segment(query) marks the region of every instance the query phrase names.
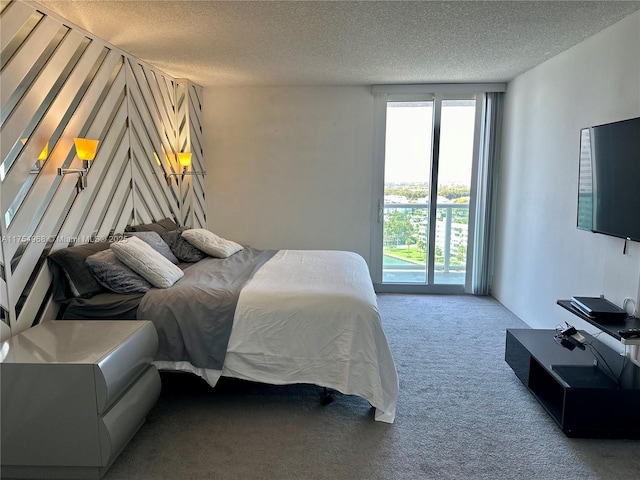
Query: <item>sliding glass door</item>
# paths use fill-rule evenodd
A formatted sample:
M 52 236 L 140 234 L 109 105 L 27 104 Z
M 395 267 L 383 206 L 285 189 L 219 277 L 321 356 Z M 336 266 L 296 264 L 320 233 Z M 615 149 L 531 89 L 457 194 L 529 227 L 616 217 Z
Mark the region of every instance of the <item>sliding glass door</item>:
M 386 106 L 386 119 L 384 169 L 384 193 L 381 216 L 383 244 L 382 257 L 382 282 L 387 283 L 413 283 L 426 284 L 428 277 L 428 237 L 430 214 L 429 210 L 434 104 L 433 100 L 389 101 Z
M 469 278 L 470 263 L 468 254 L 473 236 L 472 200 L 474 196 L 474 167 L 477 161 L 479 117 L 476 104 L 476 95 L 435 95 L 387 96 L 378 99 L 376 157 L 378 161 L 374 203 L 376 209 L 372 234 L 374 283 L 379 291 L 463 292 Z

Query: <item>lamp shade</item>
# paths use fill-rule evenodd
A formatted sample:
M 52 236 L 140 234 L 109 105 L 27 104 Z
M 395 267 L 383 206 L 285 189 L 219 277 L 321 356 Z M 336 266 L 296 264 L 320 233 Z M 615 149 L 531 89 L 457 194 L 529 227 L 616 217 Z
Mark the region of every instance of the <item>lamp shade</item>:
M 75 147 L 78 158 L 82 160 L 89 161 L 93 160 L 95 157 L 99 141 L 83 138 L 74 138 Z
M 48 142 L 47 142 L 38 157 L 38 160 L 46 160 L 48 156 Z M 29 138 L 21 138 L 21 141 L 24 146 Z
M 38 158 L 38 160 L 46 160 L 48 155 L 48 141 L 45 145 Z
M 188 167 L 189 165 L 190 167 L 192 154 L 189 152 L 182 152 L 177 154 L 179 164 L 183 167 Z

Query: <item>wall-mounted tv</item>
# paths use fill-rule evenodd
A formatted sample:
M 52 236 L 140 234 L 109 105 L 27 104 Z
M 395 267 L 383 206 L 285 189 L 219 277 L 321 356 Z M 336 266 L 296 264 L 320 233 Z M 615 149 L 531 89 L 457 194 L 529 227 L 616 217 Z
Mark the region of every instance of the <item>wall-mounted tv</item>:
M 640 117 L 582 129 L 580 133 L 580 151 L 577 228 L 608 235 L 640 241 Z

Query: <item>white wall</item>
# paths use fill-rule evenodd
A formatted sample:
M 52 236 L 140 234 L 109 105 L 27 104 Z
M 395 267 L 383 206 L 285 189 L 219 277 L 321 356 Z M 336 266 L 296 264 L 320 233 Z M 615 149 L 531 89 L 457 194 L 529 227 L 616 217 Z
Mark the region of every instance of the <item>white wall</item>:
M 233 88 L 205 89 L 203 111 L 204 147 L 207 170 L 207 186 L 208 228 L 222 236 L 257 248 L 320 249 L 338 249 L 358 252 L 368 261 L 370 249 L 370 219 L 373 129 L 373 97 L 369 87 L 307 87 Z
M 584 323 L 555 304 L 556 299 L 577 295 L 594 296 L 602 294 L 620 306 L 626 296 L 637 298 L 640 278 L 640 244 L 633 242 L 627 255 L 622 254 L 623 240 L 578 230 L 576 224 L 579 146 L 579 130 L 584 127 L 640 116 L 640 11 L 632 15 L 556 57 L 509 82 L 506 99 L 499 189 L 496 260 L 493 295 L 503 304 L 531 326 L 539 328 L 554 328 L 557 323 L 566 321 L 591 331 Z M 640 188 L 639 184 L 630 184 L 629 188 Z

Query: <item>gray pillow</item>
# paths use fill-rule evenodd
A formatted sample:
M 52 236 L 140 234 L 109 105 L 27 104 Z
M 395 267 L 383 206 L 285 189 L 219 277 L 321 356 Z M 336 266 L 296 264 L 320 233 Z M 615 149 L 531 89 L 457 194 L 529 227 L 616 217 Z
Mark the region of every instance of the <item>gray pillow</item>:
M 133 236 L 139 238 L 151 246 L 151 247 L 170 261 L 176 265 L 180 262 L 172 252 L 168 245 L 157 232 L 151 231 L 144 232 L 127 232 L 126 237 Z
M 86 263 L 91 272 L 102 285 L 116 293 L 126 294 L 147 292 L 152 286 L 149 282 L 132 270 L 119 260 L 110 248 L 87 257 Z
M 64 275 L 59 275 L 54 271 L 54 278 L 58 280 L 63 280 L 64 285 L 54 285 L 54 289 L 61 290 L 60 292 L 54 292 L 54 298 L 61 298 L 65 297 L 70 298 L 76 297 L 89 298 L 96 294 L 104 292 L 105 288 L 98 282 L 86 265 L 86 258 L 100 251 L 108 249 L 110 244 L 107 242 L 96 242 L 98 243 L 83 244 L 65 248 L 56 251 L 49 254 L 48 258 L 48 262 L 52 269 L 61 269 Z
M 177 229 L 179 227 L 172 219 L 168 218 L 164 218 L 155 222 L 147 224 L 128 226 L 125 229 L 126 232 L 135 232 L 150 231 L 154 231 L 160 234 L 169 231 Z
M 161 234 L 162 239 L 167 243 L 174 254 L 180 261 L 194 263 L 206 258 L 206 254 L 199 250 L 182 237 L 182 231 L 188 230 L 183 228 Z
M 183 271 L 164 257 L 143 241 L 135 237 L 131 237 L 121 241 L 113 243 L 111 247 L 117 258 L 134 271 L 142 276 L 155 287 L 160 288 L 167 288 L 173 285 L 177 281 L 184 276 Z

